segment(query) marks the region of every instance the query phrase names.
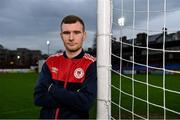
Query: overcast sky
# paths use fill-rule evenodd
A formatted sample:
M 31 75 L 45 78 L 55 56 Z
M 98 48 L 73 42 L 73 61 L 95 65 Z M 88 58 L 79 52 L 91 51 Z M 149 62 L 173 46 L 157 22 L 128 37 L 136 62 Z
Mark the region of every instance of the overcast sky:
M 92 46 L 94 36 L 96 29 L 96 0 L 0 0 L 0 43 L 6 48 L 10 49 L 23 48 L 34 49 L 38 49 L 44 52 L 47 52 L 47 48 L 46 41 L 48 40 L 51 42 L 50 47 L 50 52 L 52 53 L 60 49 L 64 49 L 61 40 L 59 36 L 59 26 L 60 22 L 64 16 L 70 14 L 74 14 L 79 16 L 83 18 L 85 22 L 88 35 L 85 46 L 86 48 Z
M 87 48 L 92 46 L 95 33 L 96 33 L 96 0 L 0 0 L 0 43 L 6 48 L 13 50 L 17 48 L 27 48 L 33 50 L 40 50 L 44 53 L 47 53 L 47 47 L 46 42 L 48 39 L 51 43 L 50 48 L 50 53 L 54 53 L 56 51 L 60 49 L 64 49 L 61 40 L 59 36 L 59 24 L 63 16 L 70 14 L 80 15 L 84 20 L 86 24 L 86 28 L 88 35 L 86 42 L 84 46 Z M 166 25 L 171 31 L 180 30 L 180 0 L 167 0 L 167 10 L 171 10 L 171 12 L 168 12 L 167 15 Z M 154 12 L 156 13 L 151 13 L 150 18 L 150 28 L 157 31 L 162 28 L 163 19 L 163 12 L 158 12 L 160 13 Z M 125 22 L 125 26 L 132 26 L 132 0 L 124 0 L 124 16 L 126 20 Z M 142 26 L 139 28 L 145 28 L 146 26 L 147 13 L 137 12 L 136 15 L 136 23 L 137 27 Z M 150 0 L 150 10 L 157 11 L 163 11 L 163 4 L 164 0 Z M 117 20 L 121 15 L 121 10 L 117 10 L 121 8 L 121 0 L 114 0 L 114 23 L 118 21 Z M 147 0 L 136 0 L 136 10 L 143 11 L 147 10 Z M 125 33 L 131 33 L 127 31 L 131 29 L 127 29 Z M 118 29 L 117 25 L 114 29 Z
M 180 31 L 180 21 L 179 23 L 180 17 L 180 0 L 149 0 L 149 21 L 148 18 L 148 14 L 147 10 L 148 6 L 148 0 L 114 0 L 113 9 L 114 7 L 113 15 L 114 17 L 113 22 L 113 26 L 114 34 L 117 36 L 127 36 L 130 40 L 133 36 L 132 35 L 134 31 L 134 37 L 136 37 L 136 34 L 142 32 L 146 32 L 147 30 L 147 25 L 149 25 L 148 28 L 148 34 L 151 35 L 159 33 L 161 33 L 164 25 L 168 29 L 168 33 L 173 33 L 179 31 Z M 125 22 L 123 28 L 123 29 L 120 33 L 118 29 L 120 29 L 118 24 L 118 20 L 122 15 L 125 19 Z M 134 15 L 133 9 L 135 9 L 135 16 L 133 21 L 133 13 Z M 164 7 L 166 10 L 166 14 L 164 14 Z M 133 24 L 134 22 L 134 27 L 135 29 L 133 31 Z M 132 3 L 135 1 L 135 4 Z

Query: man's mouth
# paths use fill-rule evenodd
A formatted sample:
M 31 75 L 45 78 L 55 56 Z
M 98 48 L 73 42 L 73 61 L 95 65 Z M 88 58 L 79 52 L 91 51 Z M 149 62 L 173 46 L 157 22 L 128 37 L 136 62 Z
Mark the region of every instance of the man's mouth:
M 68 43 L 69 46 L 74 46 L 76 44 L 72 43 Z

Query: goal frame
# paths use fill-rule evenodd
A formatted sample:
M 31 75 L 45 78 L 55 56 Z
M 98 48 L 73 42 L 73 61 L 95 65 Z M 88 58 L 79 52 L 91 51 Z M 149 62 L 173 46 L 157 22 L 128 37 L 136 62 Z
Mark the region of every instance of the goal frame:
M 112 7 L 111 8 L 112 3 L 112 0 L 97 0 L 97 80 L 98 78 L 97 83 L 98 87 L 97 88 L 97 119 L 111 119 L 111 26 L 112 20 L 111 22 L 112 16 L 111 18 L 112 12 L 111 13 Z

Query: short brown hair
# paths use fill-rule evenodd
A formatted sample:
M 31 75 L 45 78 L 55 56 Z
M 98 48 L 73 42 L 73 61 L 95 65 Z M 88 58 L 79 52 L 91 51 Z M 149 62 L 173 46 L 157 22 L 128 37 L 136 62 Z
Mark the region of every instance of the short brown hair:
M 79 22 L 81 23 L 83 27 L 83 31 L 85 31 L 85 26 L 83 21 L 80 17 L 73 15 L 67 15 L 69 16 L 65 16 L 61 22 L 60 26 L 61 24 L 60 28 L 61 27 L 62 30 L 62 26 L 63 22 L 65 24 L 70 24 L 74 23 Z

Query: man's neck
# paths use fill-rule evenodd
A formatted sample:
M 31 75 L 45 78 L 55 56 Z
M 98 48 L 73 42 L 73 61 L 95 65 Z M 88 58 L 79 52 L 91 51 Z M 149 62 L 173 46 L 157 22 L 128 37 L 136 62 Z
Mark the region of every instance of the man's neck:
M 68 51 L 66 49 L 66 54 L 69 59 L 70 57 L 70 59 L 75 57 L 81 53 L 82 49 L 83 48 L 79 49 L 79 50 L 74 52 Z

